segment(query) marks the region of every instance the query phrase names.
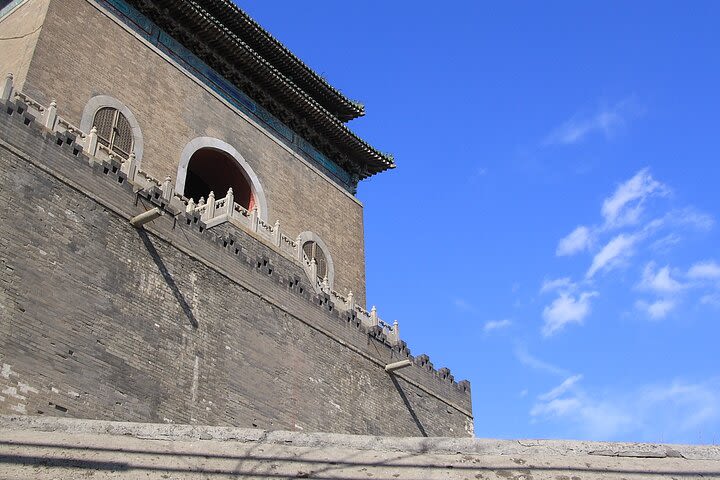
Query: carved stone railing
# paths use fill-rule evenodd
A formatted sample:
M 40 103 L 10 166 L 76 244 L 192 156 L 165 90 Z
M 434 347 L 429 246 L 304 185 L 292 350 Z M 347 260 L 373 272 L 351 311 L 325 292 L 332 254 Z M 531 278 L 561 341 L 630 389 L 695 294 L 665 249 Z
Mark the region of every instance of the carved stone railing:
M 343 310 L 354 313 L 357 319 L 368 329 L 373 329 L 384 336 L 393 345 L 400 345 L 400 339 L 398 322 L 388 323 L 379 318 L 375 307 L 368 311 L 355 303 L 352 291 L 344 295 L 332 289 L 327 277 L 322 279 L 318 278 L 316 261 L 307 257 L 302 248 L 301 237 L 295 239 L 282 232 L 279 219 L 272 224 L 266 222 L 260 218 L 257 206 L 249 210 L 234 201 L 234 193 L 231 187 L 223 198 L 215 199 L 215 192 L 210 192 L 207 199 L 201 198 L 197 204 L 174 191 L 171 178 L 167 177 L 161 182 L 138 168 L 134 153 L 130 153 L 127 159 L 118 155 L 98 141 L 97 129 L 93 126 L 90 132 L 85 133 L 57 113 L 57 105 L 54 100 L 46 107 L 14 87 L 12 74 L 8 74 L 0 92 L 0 100 L 22 102 L 25 106 L 29 115 L 49 130 L 72 138 L 75 143 L 83 148 L 91 163 L 112 163 L 119 164 L 129 183 L 141 190 L 159 189 L 164 199 L 190 214 L 199 215 L 207 229 L 228 222 L 239 228 L 250 232 L 284 256 L 300 264 L 310 279 L 317 293 L 326 295 Z

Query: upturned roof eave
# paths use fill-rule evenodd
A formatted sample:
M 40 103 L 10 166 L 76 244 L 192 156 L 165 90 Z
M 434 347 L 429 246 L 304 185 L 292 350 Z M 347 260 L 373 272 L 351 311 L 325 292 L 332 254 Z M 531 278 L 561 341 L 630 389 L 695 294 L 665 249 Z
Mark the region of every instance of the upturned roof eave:
M 315 97 L 317 101 L 342 121 L 346 122 L 364 115 L 365 110 L 363 105 L 348 98 L 330 84 L 323 78 L 296 56 L 285 46 L 230 0 L 188 0 L 193 4 L 210 12 L 213 16 L 257 51 L 287 77 L 291 78 L 302 88 Z
M 221 22 L 199 6 L 194 0 L 189 0 L 198 18 L 195 24 L 195 32 L 207 46 L 214 44 L 220 35 L 227 36 L 225 40 L 231 43 L 232 48 L 225 49 L 227 61 L 237 67 L 246 66 L 245 72 L 258 72 L 261 68 L 265 70 L 266 87 L 270 88 L 277 97 L 286 97 L 286 101 L 294 102 L 313 126 L 341 151 L 345 153 L 350 161 L 356 165 L 362 179 L 395 167 L 392 157 L 377 150 L 354 133 L 341 121 L 279 71 L 258 53 L 237 36 L 224 30 L 226 28 Z M 166 0 L 175 6 L 187 0 Z

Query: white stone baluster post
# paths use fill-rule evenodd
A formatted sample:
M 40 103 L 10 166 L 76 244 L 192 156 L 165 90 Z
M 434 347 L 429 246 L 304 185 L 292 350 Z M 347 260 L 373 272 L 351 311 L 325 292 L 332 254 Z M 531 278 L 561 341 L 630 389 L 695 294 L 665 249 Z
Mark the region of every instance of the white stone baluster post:
M 200 198 L 197 206 L 200 207 L 204 207 L 205 205 L 205 201 L 204 197 L 200 196 L 202 197 Z M 204 209 L 202 212 L 201 210 L 201 214 L 200 218 L 203 220 L 206 220 L 206 212 Z
M 302 242 L 302 238 L 303 237 L 299 236 L 296 239 L 296 247 L 297 251 L 296 252 L 298 261 L 303 262 L 303 255 Z
M 326 293 L 330 293 L 330 286 L 329 281 L 327 275 L 325 275 L 322 282 L 322 290 L 326 292 Z
M 163 193 L 163 198 L 169 201 L 172 196 L 173 190 L 170 176 L 166 176 L 161 187 L 161 189 Z
M 254 206 L 251 215 L 251 229 L 254 233 L 258 231 L 258 222 L 259 218 L 258 214 L 258 210 L 257 206 Z
M 124 167 L 126 164 L 125 172 L 129 181 L 133 182 L 135 178 L 137 168 L 137 164 L 136 157 L 135 153 L 131 152 L 127 161 L 123 162 Z
M 280 220 L 276 220 L 275 224 L 274 225 L 274 231 L 273 233 L 275 246 L 280 247 L 281 243 Z
M 394 342 L 395 344 L 399 344 L 400 340 L 399 328 L 399 324 L 397 320 L 395 320 L 393 324 L 393 330 Z
M 348 311 L 353 312 L 355 309 L 355 305 L 354 296 L 352 292 L 353 291 L 350 291 L 347 296 L 347 307 Z
M 190 214 L 191 214 L 194 212 L 195 208 L 195 203 L 193 199 L 191 198 L 190 198 L 187 204 L 186 212 Z
M 11 100 L 13 91 L 13 80 L 14 78 L 12 73 L 8 73 L 5 80 L 2 92 L 2 100 L 5 101 Z
M 93 126 L 90 131 L 85 140 L 85 150 L 88 155 L 92 157 L 96 156 L 98 142 L 97 127 Z
M 313 282 L 317 283 L 317 264 L 315 258 L 310 259 L 310 263 L 311 277 Z
M 57 118 L 57 103 L 53 100 L 50 105 L 45 111 L 45 127 L 52 131 L 54 130 L 56 124 Z
M 211 220 L 215 215 L 215 202 L 216 204 L 215 196 L 213 191 L 211 191 L 208 196 L 206 212 L 207 214 L 207 220 Z
M 372 326 L 376 326 L 379 324 L 378 319 L 377 310 L 375 306 L 373 306 L 370 313 L 370 317 L 372 325 Z
M 227 215 L 228 219 L 230 219 L 231 218 L 234 211 L 234 194 L 232 188 L 233 187 L 230 187 L 227 192 L 225 199 L 225 211 Z

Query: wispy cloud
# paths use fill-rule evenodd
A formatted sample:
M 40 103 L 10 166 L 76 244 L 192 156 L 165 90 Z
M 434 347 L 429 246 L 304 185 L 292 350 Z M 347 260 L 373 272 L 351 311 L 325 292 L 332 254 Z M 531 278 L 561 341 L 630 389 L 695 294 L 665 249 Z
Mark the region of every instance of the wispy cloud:
M 720 279 L 720 264 L 719 264 L 712 260 L 705 261 L 696 263 L 691 266 L 687 274 L 688 278 L 696 280 L 713 280 Z
M 654 241 L 650 245 L 650 249 L 658 253 L 665 254 L 672 250 L 672 248 L 679 244 L 682 240 L 682 236 L 674 232 L 666 235 Z
M 570 374 L 564 369 L 542 360 L 529 353 L 525 346 L 519 344 L 514 350 L 515 357 L 521 364 L 535 370 L 554 375 L 564 377 Z
M 561 292 L 557 298 L 549 305 L 544 308 L 543 313 L 544 323 L 542 329 L 542 334 L 547 337 L 552 335 L 563 329 L 567 325 L 573 323 L 581 324 L 585 318 L 591 312 L 590 301 L 591 298 L 599 294 L 593 291 L 591 292 L 583 292 L 578 296 L 572 295 L 566 292 Z
M 646 223 L 642 230 L 647 234 L 654 234 L 662 230 L 674 229 L 702 231 L 709 231 L 714 227 L 715 221 L 711 215 L 699 211 L 691 207 L 684 207 L 686 208 L 674 209 L 667 212 L 663 215 Z
M 565 393 L 572 388 L 574 384 L 580 381 L 584 377 L 580 373 L 567 378 L 559 385 L 548 392 L 539 396 L 538 399 L 544 401 L 550 401 L 557 398 Z
M 594 114 L 586 115 L 577 114 L 551 132 L 544 140 L 543 145 L 567 145 L 576 144 L 584 140 L 591 134 L 599 133 L 610 139 L 617 130 L 624 126 L 629 119 L 638 115 L 641 111 L 632 99 L 626 99 L 611 106 L 599 108 Z
M 676 299 L 667 298 L 663 299 L 659 299 L 650 303 L 643 300 L 636 301 L 636 308 L 646 313 L 651 318 L 655 320 L 664 319 L 677 305 Z
M 563 278 L 551 279 L 545 280 L 542 285 L 540 289 L 540 293 L 544 293 L 560 291 L 569 292 L 576 290 L 577 284 L 572 281 L 569 277 L 561 277 Z
M 632 267 L 634 257 L 647 258 L 647 253 L 665 253 L 693 231 L 703 232 L 712 229 L 715 223 L 714 217 L 693 207 L 669 208 L 650 200 L 673 197 L 670 187 L 654 178 L 648 168 L 643 168 L 628 179 L 618 184 L 610 195 L 602 201 L 599 221 L 594 224 L 580 225 L 558 242 L 555 256 L 568 256 L 589 251 L 593 256 L 582 281 L 575 282 L 569 277 L 545 280 L 539 293 L 557 292 L 559 296 L 550 304 L 545 306 L 542 313 L 544 321 L 542 332 L 544 336 L 552 335 L 571 323 L 581 324 L 590 313 L 590 299 L 596 294 L 597 276 L 621 267 Z M 720 295 L 720 264 L 711 259 L 691 266 L 687 271 L 673 270 L 668 266 L 661 267 L 652 262 L 646 264 L 636 288 L 656 295 L 655 299 L 641 299 L 635 302 L 635 308 L 653 319 L 665 318 L 682 303 L 687 293 L 701 288 L 699 303 L 714 306 Z M 585 293 L 579 293 L 581 286 Z
M 702 304 L 711 306 L 716 307 L 720 307 L 720 292 L 713 293 L 707 294 L 702 296 L 700 300 Z
M 540 395 L 530 411 L 531 417 L 536 420 L 550 421 L 565 425 L 567 429 L 566 435 L 601 440 L 661 441 L 670 433 L 676 435 L 677 441 L 698 442 L 704 440 L 697 437 L 697 428 L 717 429 L 720 418 L 720 381 L 716 379 L 703 382 L 691 382 L 679 380 L 642 386 L 632 390 L 615 391 L 604 389 L 587 390 L 580 385 L 581 376 L 577 375 L 568 378 L 547 393 Z
M 665 185 L 653 179 L 648 168 L 645 168 L 636 173 L 632 178 L 619 185 L 611 196 L 605 199 L 602 205 L 601 212 L 607 227 L 614 227 L 636 224 L 642 214 L 646 199 L 652 196 L 666 196 L 670 191 Z
M 565 237 L 559 241 L 556 251 L 556 256 L 569 256 L 589 249 L 591 245 L 591 229 L 585 226 L 579 226 Z
M 642 289 L 664 294 L 679 292 L 681 290 L 686 287 L 681 283 L 672 277 L 669 266 L 663 267 L 657 270 L 654 262 L 650 262 L 644 267 L 642 278 L 640 283 L 638 286 Z
M 592 278 L 599 270 L 609 270 L 622 263 L 622 261 L 628 258 L 632 255 L 634 247 L 640 238 L 637 234 L 623 234 L 618 235 L 609 241 L 594 257 L 591 265 L 586 274 L 586 278 Z
M 509 319 L 503 319 L 501 320 L 489 321 L 484 324 L 483 330 L 487 333 L 493 331 L 507 328 L 512 325 L 512 321 Z
M 453 299 L 453 304 L 456 309 L 463 312 L 469 313 L 476 314 L 480 313 L 477 307 L 471 303 L 465 300 L 460 298 Z

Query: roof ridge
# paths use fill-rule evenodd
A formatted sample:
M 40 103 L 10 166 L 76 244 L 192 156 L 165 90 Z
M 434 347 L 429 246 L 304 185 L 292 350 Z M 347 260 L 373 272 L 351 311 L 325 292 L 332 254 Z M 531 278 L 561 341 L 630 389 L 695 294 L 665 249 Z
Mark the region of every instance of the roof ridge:
M 333 126 L 340 129 L 344 133 L 348 135 L 369 153 L 385 164 L 387 168 L 395 168 L 393 155 L 381 152 L 361 138 L 346 125 L 316 100 L 280 71 L 272 64 L 250 46 L 194 0 L 189 0 L 192 7 L 211 25 L 215 28 L 226 32 L 234 44 L 250 53 L 254 61 L 258 62 L 268 68 L 277 79 L 282 82 L 311 107 L 317 110 L 327 118 Z
M 356 112 L 357 116 L 361 116 L 365 115 L 365 106 L 360 102 L 349 98 L 322 76 L 304 62 L 279 40 L 272 35 L 269 31 L 264 28 L 232 0 L 216 0 L 227 6 L 256 31 L 270 41 L 271 45 L 280 50 L 293 64 L 301 69 L 331 93 Z M 192 2 L 197 4 L 196 0 L 191 0 Z

